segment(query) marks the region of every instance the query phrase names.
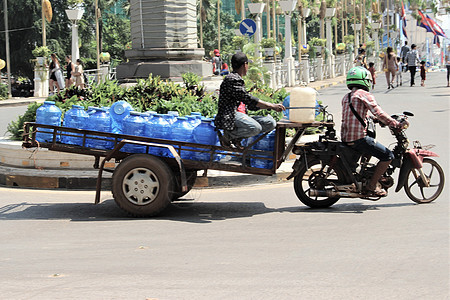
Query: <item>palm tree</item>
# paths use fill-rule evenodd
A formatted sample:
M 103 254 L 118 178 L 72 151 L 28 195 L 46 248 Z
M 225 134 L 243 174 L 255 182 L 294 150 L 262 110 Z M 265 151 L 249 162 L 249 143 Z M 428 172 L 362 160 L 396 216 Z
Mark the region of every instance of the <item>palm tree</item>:
M 207 21 L 207 16 L 212 14 L 213 11 L 218 0 L 197 0 L 197 4 L 198 8 L 200 25 L 200 48 L 203 48 L 203 22 Z

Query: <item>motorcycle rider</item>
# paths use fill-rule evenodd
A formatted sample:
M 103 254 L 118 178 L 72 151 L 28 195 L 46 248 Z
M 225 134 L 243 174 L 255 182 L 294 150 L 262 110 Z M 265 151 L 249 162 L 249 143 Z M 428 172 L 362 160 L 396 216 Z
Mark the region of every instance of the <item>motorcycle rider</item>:
M 387 148 L 380 143 L 376 142 L 374 138 L 367 136 L 367 121 L 363 125 L 356 115 L 355 112 L 359 115 L 361 119 L 367 120 L 369 117 L 369 110 L 377 120 L 388 126 L 400 129 L 406 124 L 398 122 L 385 113 L 377 103 L 374 96 L 369 91 L 372 85 L 372 77 L 369 71 L 362 67 L 354 67 L 347 72 L 346 83 L 351 92 L 342 98 L 342 113 L 341 140 L 348 146 L 360 153 L 374 156 L 379 159 L 373 175 L 366 187 L 366 192 L 368 196 L 382 197 L 387 196 L 387 192 L 376 185 L 383 174 L 384 174 L 394 157 L 393 153 Z M 351 106 L 353 106 L 353 112 Z

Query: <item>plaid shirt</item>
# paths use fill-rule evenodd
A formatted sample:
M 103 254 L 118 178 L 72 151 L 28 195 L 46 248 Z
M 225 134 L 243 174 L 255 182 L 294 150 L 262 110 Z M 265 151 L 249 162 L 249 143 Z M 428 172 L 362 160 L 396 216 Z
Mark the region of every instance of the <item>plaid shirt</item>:
M 376 101 L 372 94 L 362 89 L 352 90 L 352 104 L 356 112 L 364 119 L 368 118 L 368 113 L 369 111 L 381 122 L 391 127 L 396 127 L 400 124 L 383 111 Z M 366 130 L 355 116 L 350 108 L 348 100 L 348 94 L 346 94 L 342 100 L 342 113 L 341 136 L 341 140 L 344 142 L 351 142 L 362 138 L 366 136 Z
M 257 97 L 253 96 L 246 90 L 244 81 L 238 73 L 233 72 L 226 76 L 221 84 L 220 88 L 218 106 L 218 112 L 215 121 L 216 127 L 220 129 L 233 130 L 235 126 L 235 114 L 241 104 L 241 102 L 245 104 L 244 109 L 259 110 L 257 106 L 259 100 Z

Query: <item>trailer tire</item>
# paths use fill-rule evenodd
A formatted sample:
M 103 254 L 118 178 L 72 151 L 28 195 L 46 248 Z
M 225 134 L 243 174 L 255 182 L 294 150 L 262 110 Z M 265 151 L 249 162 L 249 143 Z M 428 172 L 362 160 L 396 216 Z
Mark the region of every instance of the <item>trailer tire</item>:
M 171 169 L 161 160 L 153 156 L 146 154 L 131 155 L 124 159 L 114 171 L 112 179 L 112 193 L 115 201 L 119 207 L 132 215 L 136 216 L 145 217 L 157 215 L 170 203 L 170 199 L 173 189 L 173 177 Z

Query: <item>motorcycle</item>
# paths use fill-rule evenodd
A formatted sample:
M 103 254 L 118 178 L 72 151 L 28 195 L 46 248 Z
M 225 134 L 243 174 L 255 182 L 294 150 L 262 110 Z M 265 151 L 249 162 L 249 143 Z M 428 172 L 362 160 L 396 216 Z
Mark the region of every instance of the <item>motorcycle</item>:
M 325 134 L 321 135 L 317 141 L 295 146 L 292 152 L 300 156 L 293 165 L 293 172 L 287 179 L 294 178 L 294 186 L 295 192 L 300 201 L 311 208 L 324 208 L 333 205 L 341 198 L 358 198 L 376 201 L 382 197 L 372 197 L 366 191 L 366 187 L 375 170 L 376 164 L 370 162 L 370 157 L 357 152 L 337 139 L 331 114 L 327 114 L 328 121 L 333 125 L 327 126 Z M 399 192 L 403 187 L 408 197 L 416 203 L 429 203 L 438 198 L 444 187 L 444 173 L 440 165 L 429 157 L 439 157 L 436 153 L 421 145 L 419 141 L 413 141 L 413 148 L 409 148 L 409 141 L 406 135 L 406 128 L 398 129 L 390 128 L 390 132 L 396 138 L 396 144 L 392 150 L 395 157 L 377 184 L 387 191 L 395 184 L 393 174 L 396 169 L 400 168 L 395 192 Z M 404 112 L 392 116 L 396 121 L 406 123 L 407 118 L 413 116 L 412 112 Z

